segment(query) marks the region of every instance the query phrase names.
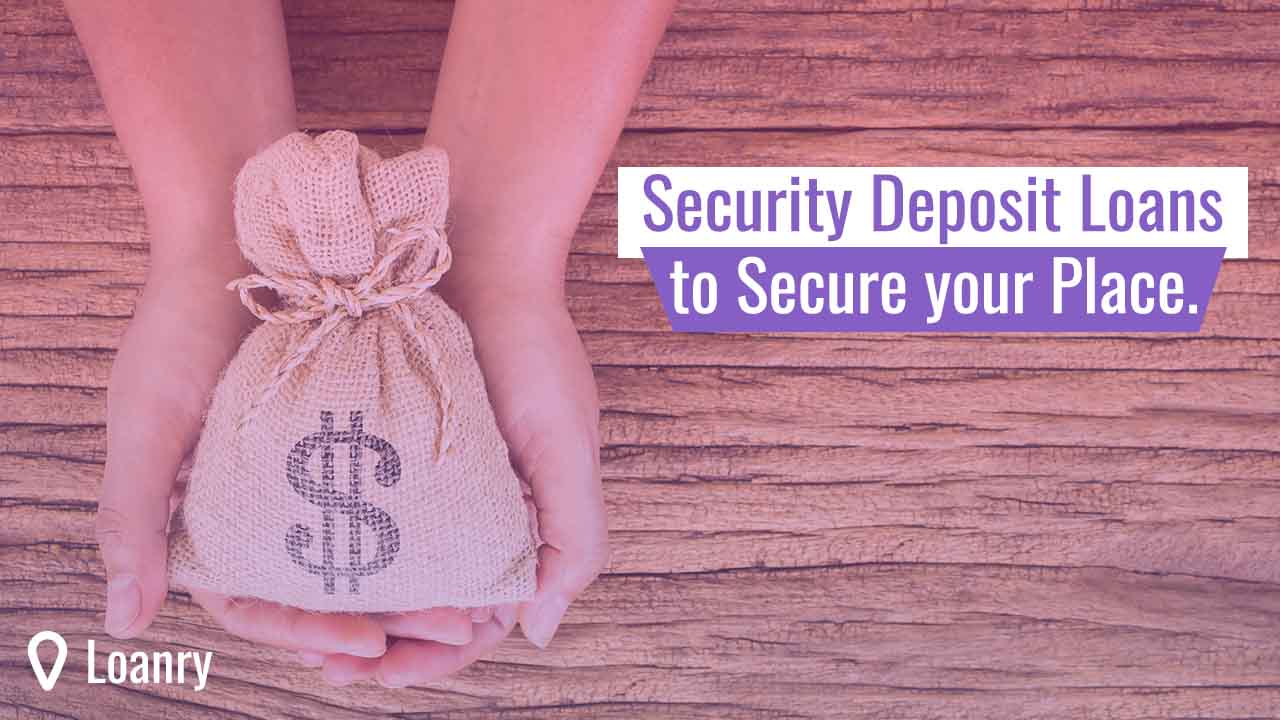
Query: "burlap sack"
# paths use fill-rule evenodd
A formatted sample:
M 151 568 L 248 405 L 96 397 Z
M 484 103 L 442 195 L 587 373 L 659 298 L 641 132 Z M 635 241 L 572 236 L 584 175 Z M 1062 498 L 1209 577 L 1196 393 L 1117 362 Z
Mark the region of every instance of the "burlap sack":
M 471 607 L 529 599 L 535 586 L 535 539 L 520 482 L 509 463 L 465 324 L 430 288 L 448 268 L 451 258 L 443 230 L 447 208 L 448 170 L 445 152 L 428 148 L 384 160 L 349 133 L 333 131 L 313 138 L 299 132 L 284 138 L 247 162 L 235 184 L 235 212 L 240 248 L 260 273 L 231 284 L 264 323 L 248 336 L 221 378 L 212 400 L 171 542 L 171 574 L 175 584 L 321 611 L 400 611 L 442 606 Z M 251 289 L 272 288 L 282 301 L 274 310 L 255 303 Z

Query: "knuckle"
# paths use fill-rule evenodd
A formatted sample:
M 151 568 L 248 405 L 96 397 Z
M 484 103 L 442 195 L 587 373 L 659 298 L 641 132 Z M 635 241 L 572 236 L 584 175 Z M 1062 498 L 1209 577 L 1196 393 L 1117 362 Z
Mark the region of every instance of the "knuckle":
M 94 536 L 99 548 L 109 565 L 116 565 L 127 560 L 129 556 L 137 556 L 130 563 L 138 562 L 144 557 L 149 557 L 166 547 L 168 542 L 167 530 L 164 526 L 156 527 L 135 515 L 111 506 L 99 506 L 94 519 Z

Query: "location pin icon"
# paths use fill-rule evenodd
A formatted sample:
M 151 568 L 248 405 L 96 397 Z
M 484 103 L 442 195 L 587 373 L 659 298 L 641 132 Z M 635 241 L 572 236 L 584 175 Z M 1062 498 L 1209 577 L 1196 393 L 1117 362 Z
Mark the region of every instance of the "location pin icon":
M 68 647 L 66 642 L 60 634 L 50 630 L 46 630 L 36 633 L 30 640 L 28 646 L 28 656 L 37 679 L 43 690 L 47 692 L 52 690 L 60 674 L 68 654 Z M 46 641 L 52 641 L 57 648 L 57 655 L 50 670 L 46 673 L 38 654 L 39 646 Z

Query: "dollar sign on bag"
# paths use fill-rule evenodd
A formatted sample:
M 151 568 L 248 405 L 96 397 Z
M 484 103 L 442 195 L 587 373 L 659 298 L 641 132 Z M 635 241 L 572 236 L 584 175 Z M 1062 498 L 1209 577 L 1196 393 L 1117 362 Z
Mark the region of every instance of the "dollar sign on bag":
M 363 432 L 363 412 L 351 411 L 349 431 L 334 431 L 334 413 L 322 410 L 320 431 L 307 436 L 295 444 L 287 459 L 286 475 L 293 490 L 309 502 L 320 507 L 322 512 L 320 562 L 309 561 L 303 554 L 314 542 L 313 530 L 302 524 L 294 524 L 286 535 L 286 548 L 293 561 L 311 573 L 322 576 L 325 594 L 335 594 L 337 577 L 348 577 L 351 594 L 359 594 L 359 578 L 382 571 L 393 561 L 400 548 L 399 530 L 389 513 L 361 498 L 363 456 L 365 449 L 374 451 L 379 456 L 374 468 L 374 480 L 383 487 L 393 487 L 400 479 L 401 466 L 398 454 L 392 445 L 382 438 Z M 344 494 L 335 487 L 335 445 L 349 445 L 349 486 Z M 349 525 L 347 565 L 337 566 L 335 556 L 335 526 L 338 514 L 347 516 Z M 377 554 L 372 560 L 362 563 L 362 536 L 365 525 L 374 531 L 377 538 Z M 321 456 L 321 476 L 319 482 L 314 479 L 309 468 L 311 458 L 318 448 Z

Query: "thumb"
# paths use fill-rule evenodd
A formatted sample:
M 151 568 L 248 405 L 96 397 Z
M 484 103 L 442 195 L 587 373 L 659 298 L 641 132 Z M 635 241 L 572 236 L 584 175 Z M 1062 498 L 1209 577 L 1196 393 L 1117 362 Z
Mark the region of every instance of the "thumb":
M 520 607 L 519 619 L 526 638 L 542 649 L 549 644 L 570 604 L 602 571 L 608 560 L 607 523 L 599 472 L 598 447 L 593 432 L 546 434 L 539 440 L 546 444 L 531 456 L 538 459 L 534 466 L 522 468 L 532 490 L 537 513 L 538 533 L 543 543 L 539 549 L 537 588 L 534 598 Z
M 538 572 L 538 588 L 534 598 L 520 607 L 519 618 L 522 629 L 527 639 L 540 648 L 546 649 L 555 634 L 570 604 L 598 575 L 606 563 L 608 554 L 607 541 L 603 537 L 589 540 L 580 547 L 559 548 L 547 543 L 539 549 Z
M 170 502 L 183 452 L 174 449 L 166 451 L 155 433 L 138 432 L 138 427 L 114 418 L 108 429 L 108 453 L 96 519 L 96 536 L 107 573 L 106 609 L 104 627 L 108 634 L 123 639 L 137 636 L 152 622 L 167 596 L 167 530 L 170 513 Z

